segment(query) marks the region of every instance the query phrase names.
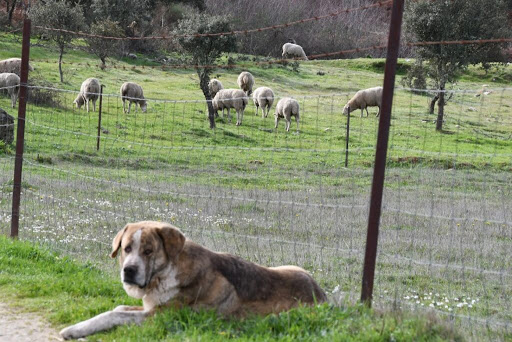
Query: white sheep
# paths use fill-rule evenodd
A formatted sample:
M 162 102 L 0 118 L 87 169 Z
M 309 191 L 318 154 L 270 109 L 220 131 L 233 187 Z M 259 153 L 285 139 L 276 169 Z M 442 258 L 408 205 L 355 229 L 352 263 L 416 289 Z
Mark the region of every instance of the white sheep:
M 1 60 L 0 63 L 0 73 L 13 73 L 19 76 L 20 76 L 21 68 L 21 58 L 8 58 L 10 59 Z M 29 71 L 33 71 L 34 69 L 29 63 Z
M 286 121 L 286 131 L 289 131 L 290 126 L 291 122 L 291 116 L 295 116 L 295 118 L 297 125 L 297 133 L 299 130 L 299 121 L 300 117 L 299 112 L 299 103 L 294 99 L 287 97 L 283 97 L 277 104 L 275 112 L 275 127 L 277 130 L 279 119 L 283 117 Z
M 236 110 L 237 116 L 237 126 L 241 125 L 245 108 L 248 103 L 248 98 L 245 93 L 241 90 L 237 89 L 222 89 L 217 93 L 212 101 L 213 108 L 216 112 L 221 109 L 224 117 L 224 109 L 228 109 L 228 118 L 231 122 L 230 109 L 233 108 Z
M 245 72 L 241 72 L 239 76 L 238 75 L 237 83 L 242 90 L 249 96 L 252 94 L 252 89 L 255 83 L 253 75 L 249 72 L 243 71 Z
M 11 102 L 12 108 L 15 108 L 16 103 L 19 91 L 20 83 L 20 77 L 14 73 L 1 73 L 0 76 L 0 88 L 7 88 L 3 90 L 6 90 L 11 99 Z
M 304 60 L 308 60 L 308 59 L 303 49 L 300 45 L 292 43 L 285 43 L 282 48 L 282 57 L 285 58 L 293 58 L 300 57 L 304 59 Z
M 130 112 L 132 102 L 135 103 L 135 108 L 137 112 L 137 105 L 138 103 L 142 111 L 142 112 L 146 112 L 147 108 L 147 103 L 144 98 L 143 91 L 141 86 L 135 83 L 131 82 L 126 82 L 121 85 L 120 92 L 123 103 L 123 112 L 128 113 Z M 129 101 L 128 111 L 126 111 L 125 100 Z
M 258 110 L 260 106 L 262 109 L 262 117 L 267 117 L 270 109 L 274 101 L 274 93 L 271 88 L 265 87 L 260 87 L 255 90 L 253 96 L 253 100 L 256 107 L 256 115 L 258 115 Z
M 213 98 L 215 97 L 216 93 L 222 89 L 224 89 L 222 84 L 219 80 L 215 79 L 213 79 L 208 83 L 208 87 L 210 92 L 210 96 Z
M 95 111 L 95 103 L 99 97 L 101 86 L 99 80 L 95 78 L 88 78 L 83 82 L 81 86 L 80 91 L 77 96 L 73 103 L 76 104 L 77 108 L 80 109 L 82 105 L 86 104 L 87 113 L 89 111 L 89 104 L 91 100 L 93 104 L 93 111 Z
M 380 109 L 376 115 L 377 117 L 380 115 L 380 111 L 382 98 L 382 87 L 374 87 L 358 91 L 348 102 L 343 109 L 343 114 L 347 115 L 351 112 L 356 109 L 361 109 L 361 117 L 363 117 L 363 110 L 366 109 L 367 115 L 368 117 L 369 115 L 367 107 L 370 106 L 376 106 Z

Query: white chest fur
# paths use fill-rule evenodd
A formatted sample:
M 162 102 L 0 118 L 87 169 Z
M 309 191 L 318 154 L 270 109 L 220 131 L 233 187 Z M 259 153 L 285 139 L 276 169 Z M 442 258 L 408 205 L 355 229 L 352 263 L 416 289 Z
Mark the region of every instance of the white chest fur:
M 155 307 L 166 303 L 172 299 L 178 294 L 179 290 L 179 283 L 177 279 L 177 270 L 171 263 L 160 273 L 164 276 L 160 276 L 160 281 L 157 286 L 146 293 L 143 298 L 143 304 L 145 311 L 149 311 Z

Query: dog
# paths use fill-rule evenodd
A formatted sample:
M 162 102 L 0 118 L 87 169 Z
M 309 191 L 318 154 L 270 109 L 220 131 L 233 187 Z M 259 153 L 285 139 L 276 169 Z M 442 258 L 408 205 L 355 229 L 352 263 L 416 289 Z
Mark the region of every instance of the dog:
M 121 306 L 87 320 L 63 329 L 59 334 L 65 339 L 74 339 L 83 337 L 124 324 L 141 324 L 146 318 L 167 307 L 179 308 L 188 306 L 195 310 L 206 309 L 213 309 L 223 316 L 241 318 L 251 314 L 264 315 L 288 310 L 299 305 L 312 305 L 327 301 L 326 294 L 309 274 L 302 268 L 294 266 L 264 267 L 229 254 L 213 252 L 187 239 L 179 229 L 167 223 L 151 221 L 142 221 L 135 223 L 130 223 L 118 232 L 113 240 L 111 257 L 115 258 L 120 253 L 121 278 L 124 288 L 128 295 L 142 300 L 143 307 Z

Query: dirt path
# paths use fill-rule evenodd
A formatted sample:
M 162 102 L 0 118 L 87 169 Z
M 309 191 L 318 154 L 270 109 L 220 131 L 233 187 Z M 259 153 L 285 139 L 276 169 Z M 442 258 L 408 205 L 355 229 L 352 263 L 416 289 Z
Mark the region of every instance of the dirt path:
M 59 341 L 58 332 L 51 328 L 49 323 L 39 316 L 33 313 L 28 313 L 12 307 L 0 302 L 0 342 L 36 342 Z

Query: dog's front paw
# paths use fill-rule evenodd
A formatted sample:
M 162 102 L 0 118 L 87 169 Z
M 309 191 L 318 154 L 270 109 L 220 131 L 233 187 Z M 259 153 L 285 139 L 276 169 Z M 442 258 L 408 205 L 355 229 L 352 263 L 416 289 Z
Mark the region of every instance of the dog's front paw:
M 77 339 L 85 336 L 84 332 L 78 326 L 78 324 L 62 329 L 59 334 L 64 340 Z

